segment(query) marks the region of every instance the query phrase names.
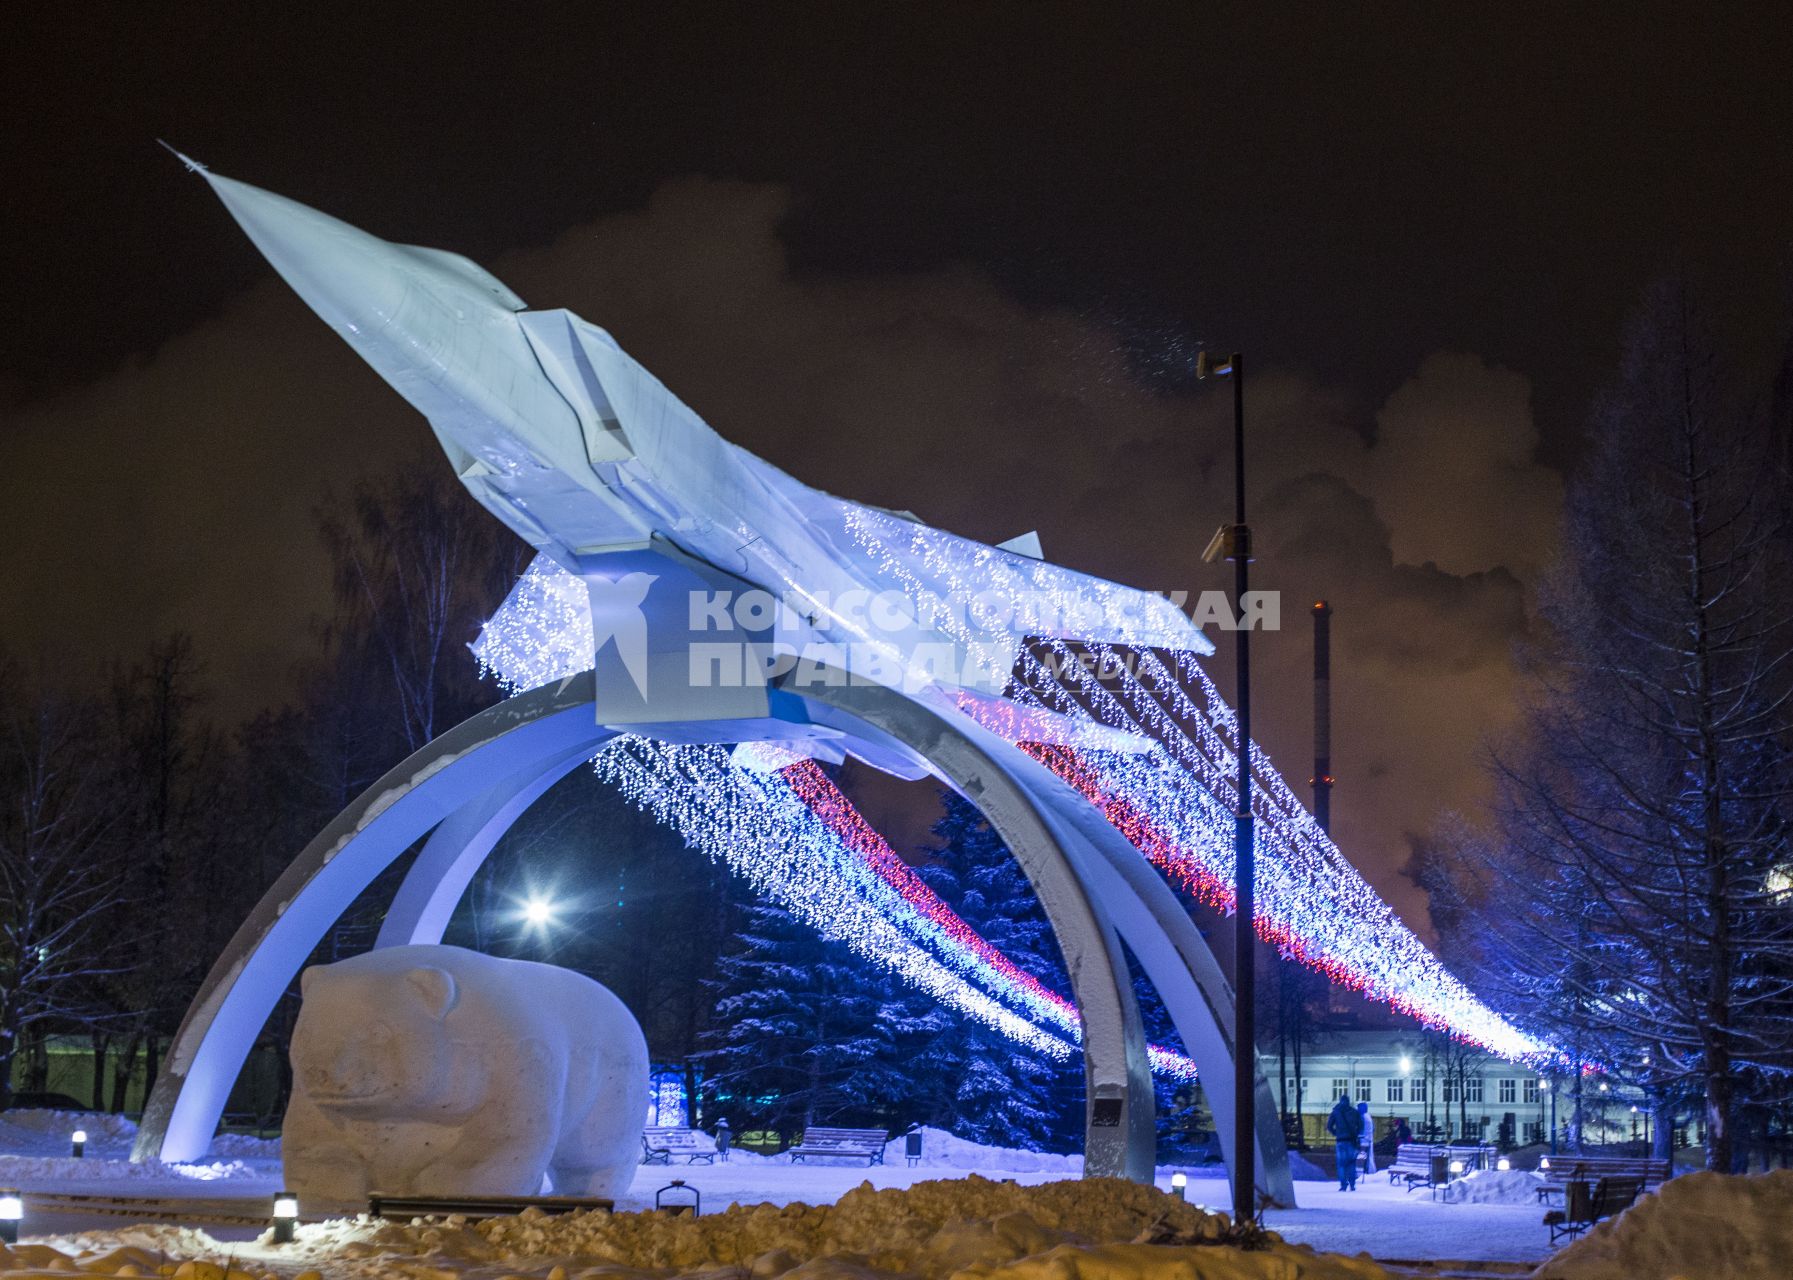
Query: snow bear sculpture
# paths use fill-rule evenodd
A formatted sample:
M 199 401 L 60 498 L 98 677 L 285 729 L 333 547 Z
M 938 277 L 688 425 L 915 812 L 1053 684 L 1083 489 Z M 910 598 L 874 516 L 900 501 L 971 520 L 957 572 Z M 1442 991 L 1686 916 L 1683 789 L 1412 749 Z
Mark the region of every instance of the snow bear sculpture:
M 639 1161 L 649 1086 L 649 1057 L 639 1024 L 613 993 L 583 975 L 548 965 L 496 958 L 449 946 L 400 946 L 303 971 L 302 1003 L 292 1042 L 293 1089 L 281 1136 L 287 1185 L 302 1198 L 339 1204 L 363 1202 L 370 1192 L 419 1195 L 532 1195 L 541 1192 L 546 1172 L 556 1194 L 616 1198 L 626 1190 Z

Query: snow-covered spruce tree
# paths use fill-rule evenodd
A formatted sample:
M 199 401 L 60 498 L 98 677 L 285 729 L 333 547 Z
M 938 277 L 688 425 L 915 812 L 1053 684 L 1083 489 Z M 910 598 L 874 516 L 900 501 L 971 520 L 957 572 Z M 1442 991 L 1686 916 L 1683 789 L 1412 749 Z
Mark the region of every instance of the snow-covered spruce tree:
M 1065 1147 L 1081 1127 L 1082 1096 L 1080 1062 L 1059 1063 L 1014 1042 L 978 1020 L 943 1010 L 939 1030 L 916 1056 L 917 1107 L 925 1122 L 987 1145 L 1051 1148 Z M 933 830 L 940 843 L 938 860 L 921 871 L 933 889 L 993 946 L 1052 990 L 1064 993 L 1069 986 L 1050 926 L 1024 874 L 999 837 L 972 805 L 955 796 L 948 796 L 946 812 Z
M 774 902 L 755 901 L 742 908 L 742 923 L 718 964 L 717 996 L 704 1051 L 706 1111 L 729 1119 L 735 1131 L 770 1127 L 793 1137 L 807 1126 L 871 1124 L 896 1128 L 903 1119 L 902 1106 L 913 1092 L 913 1046 L 934 1031 L 938 1014 L 931 1002 L 909 990 L 840 941 L 825 939 Z
M 1562 559 L 1541 586 L 1537 686 L 1521 741 L 1498 757 L 1498 829 L 1491 839 L 1464 842 L 1454 894 L 1458 908 L 1478 916 L 1481 978 L 1505 991 L 1510 1010 L 1662 1096 L 1693 1090 L 1703 1099 L 1709 1168 L 1732 1169 L 1740 1088 L 1782 1076 L 1793 1066 L 1793 903 L 1788 892 L 1793 621 L 1787 546 L 1788 487 L 1761 414 L 1727 386 L 1685 288 L 1668 284 L 1653 291 L 1630 333 L 1622 378 L 1596 415 L 1589 465 L 1570 491 Z

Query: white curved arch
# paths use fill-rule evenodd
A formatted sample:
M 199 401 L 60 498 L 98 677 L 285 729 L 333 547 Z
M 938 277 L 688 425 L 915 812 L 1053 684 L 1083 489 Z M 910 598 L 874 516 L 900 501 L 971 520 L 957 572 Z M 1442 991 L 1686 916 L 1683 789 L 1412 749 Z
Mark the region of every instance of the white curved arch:
M 314 839 L 244 922 L 189 1007 L 138 1131 L 132 1157 L 190 1161 L 206 1151 L 234 1081 L 265 1020 L 334 920 L 399 855 L 435 827 L 423 874 L 406 884 L 403 912 L 384 941 L 437 935 L 460 885 L 527 804 L 612 735 L 592 720 L 593 682 L 588 674 L 509 699 L 449 731 L 374 784 Z M 946 755 L 935 767 L 994 809 L 992 819 L 1036 882 L 1072 974 L 1072 991 L 1085 1019 L 1085 1069 L 1091 1093 L 1087 1172 L 1148 1179 L 1151 1166 L 1151 1090 L 1144 1041 L 1116 931 L 1058 843 L 1058 822 L 995 771 L 981 779 L 977 765 L 985 753 L 966 742 L 962 729 L 928 714 L 920 721 L 893 722 L 899 744 L 923 755 Z M 894 707 L 915 705 L 880 689 Z M 717 740 L 726 738 L 726 722 L 716 722 Z M 788 708 L 804 705 L 797 699 L 779 699 Z
M 592 681 L 588 675 L 521 695 L 469 719 L 417 752 L 357 798 L 311 842 L 251 912 L 207 976 L 183 1020 L 141 1119 L 132 1159 L 195 1160 L 208 1149 L 232 1085 L 270 1012 L 331 925 L 376 876 L 428 831 L 487 789 L 491 776 L 507 776 L 568 751 L 596 745 L 605 732 L 591 719 Z
M 593 740 L 520 770 L 443 820 L 426 842 L 398 888 L 375 942 L 375 947 L 439 943 L 459 900 L 496 843 L 538 798 L 590 757 L 613 733 L 603 729 Z

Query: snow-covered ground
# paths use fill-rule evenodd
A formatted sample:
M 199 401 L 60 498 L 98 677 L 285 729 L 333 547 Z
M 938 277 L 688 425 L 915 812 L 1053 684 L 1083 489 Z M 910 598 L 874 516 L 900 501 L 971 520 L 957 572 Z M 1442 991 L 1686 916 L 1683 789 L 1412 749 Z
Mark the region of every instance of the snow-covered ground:
M 117 1214 L 83 1213 L 68 1195 L 94 1195 L 181 1201 L 179 1218 L 209 1214 L 235 1220 L 206 1226 L 214 1240 L 240 1243 L 256 1233 L 239 1220 L 261 1216 L 280 1181 L 278 1143 L 225 1135 L 203 1162 L 192 1165 L 130 1165 L 126 1160 L 135 1128 L 120 1118 L 51 1113 L 9 1113 L 0 1117 L 0 1184 L 25 1189 L 32 1222 L 48 1232 L 64 1233 L 119 1224 Z M 643 1166 L 617 1207 L 623 1211 L 652 1209 L 656 1191 L 678 1178 L 700 1194 L 705 1215 L 736 1205 L 833 1204 L 862 1183 L 876 1189 L 901 1189 L 926 1181 L 975 1173 L 1028 1186 L 1081 1177 L 1081 1157 L 979 1146 L 937 1130 L 924 1130 L 922 1163 L 909 1167 L 901 1140 L 891 1142 L 882 1166 L 842 1160 L 799 1164 L 738 1150 L 714 1165 Z M 1546 1238 L 1536 1205 L 1435 1204 L 1425 1192 L 1406 1194 L 1374 1174 L 1354 1193 L 1340 1193 L 1329 1183 L 1298 1183 L 1301 1209 L 1271 1213 L 1270 1224 L 1290 1240 L 1345 1253 L 1366 1252 L 1381 1258 L 1445 1258 L 1538 1261 L 1546 1255 Z M 1190 1168 L 1189 1202 L 1221 1210 L 1228 1202 L 1228 1187 L 1219 1167 Z M 89 1131 L 88 1156 L 79 1162 L 66 1157 L 68 1133 L 78 1126 Z M 1175 1166 L 1160 1167 L 1156 1184 L 1167 1192 Z
M 962 1280 L 1200 1280 L 1204 1277 L 1382 1277 L 1386 1271 L 1358 1257 L 1319 1258 L 1292 1248 L 1251 1261 L 1211 1247 L 1138 1252 L 1130 1242 L 1166 1213 L 1185 1231 L 1211 1230 L 1229 1193 L 1219 1168 L 1190 1169 L 1187 1206 L 1142 1189 L 1111 1191 L 1116 1184 L 1079 1182 L 1080 1158 L 980 1147 L 932 1130 L 924 1138 L 922 1164 L 911 1168 L 895 1142 L 881 1167 L 846 1161 L 799 1164 L 740 1151 L 713 1165 L 641 1167 L 610 1226 L 556 1227 L 415 1228 L 348 1218 L 308 1225 L 293 1248 L 254 1243 L 279 1178 L 278 1143 L 232 1138 L 199 1165 L 129 1166 L 130 1123 L 111 1117 L 0 1115 L 0 1185 L 26 1189 L 27 1239 L 53 1251 L 27 1248 L 0 1256 L 0 1275 L 78 1269 L 96 1274 L 153 1276 L 168 1261 L 235 1262 L 232 1276 L 191 1267 L 173 1280 L 293 1280 L 313 1269 L 329 1280 L 650 1280 L 702 1271 L 704 1280 L 770 1280 L 802 1262 L 791 1280 L 879 1280 L 888 1271 Z M 1407 1193 L 1374 1174 L 1346 1193 L 1329 1183 L 1298 1183 L 1301 1208 L 1267 1213 L 1267 1225 L 1290 1245 L 1395 1263 L 1439 1259 L 1536 1265 L 1550 1253 L 1532 1173 L 1472 1174 L 1435 1200 L 1424 1190 Z M 1665 1280 L 1677 1276 L 1732 1280 L 1793 1276 L 1793 1172 L 1752 1179 L 1685 1176 L 1552 1260 L 1537 1274 L 1559 1280 Z M 689 1222 L 637 1217 L 675 1177 L 701 1194 L 706 1226 L 700 1239 L 686 1239 Z M 897 1232 L 888 1267 L 828 1233 Z M 90 1133 L 86 1160 L 67 1158 L 67 1133 L 79 1125 Z M 136 1209 L 74 1200 L 76 1195 L 159 1200 Z M 808 1253 L 775 1243 L 794 1232 L 808 1240 Z M 1167 1191 L 1173 1167 L 1159 1169 L 1158 1187 Z M 131 1212 L 159 1225 L 129 1225 Z
M 694 1217 L 604 1213 L 407 1224 L 343 1218 L 301 1227 L 296 1242 L 283 1247 L 262 1239 L 231 1244 L 191 1227 L 141 1226 L 40 1241 L 0 1252 L 0 1271 L 46 1279 L 73 1271 L 122 1279 L 160 1275 L 183 1280 L 670 1280 L 1027 1280 L 1386 1280 L 1389 1273 L 1367 1260 L 1333 1256 L 1268 1237 L 1252 1252 L 1224 1242 L 1228 1220 L 1148 1188 L 1118 1180 L 1057 1180 L 1030 1187 L 969 1175 L 890 1189 L 854 1188 L 830 1206 L 755 1204 Z
M 205 1160 L 181 1164 L 151 1162 L 132 1164 L 128 1159 L 137 1128 L 128 1118 L 112 1114 L 37 1110 L 0 1112 L 0 1186 L 45 1192 L 180 1197 L 252 1194 L 279 1189 L 279 1142 L 231 1134 L 218 1135 Z M 71 1135 L 79 1129 L 87 1134 L 83 1158 L 71 1156 Z

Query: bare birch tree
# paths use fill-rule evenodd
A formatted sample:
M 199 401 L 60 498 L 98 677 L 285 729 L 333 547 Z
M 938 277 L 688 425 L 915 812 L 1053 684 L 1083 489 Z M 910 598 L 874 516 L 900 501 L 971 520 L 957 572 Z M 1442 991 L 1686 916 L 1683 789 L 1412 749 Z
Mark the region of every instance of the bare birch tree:
M 1536 656 L 1540 692 L 1529 707 L 1523 742 L 1496 761 L 1501 793 L 1497 834 L 1460 843 L 1455 905 L 1475 918 L 1481 977 L 1504 991 L 1514 1014 L 1549 1027 L 1578 1055 L 1664 1096 L 1685 1089 L 1703 1098 L 1709 1168 L 1732 1169 L 1739 1093 L 1793 1069 L 1793 895 L 1787 892 L 1793 756 L 1793 602 L 1788 589 L 1786 480 L 1763 415 L 1728 387 L 1685 288 L 1671 283 L 1653 292 L 1631 333 L 1622 379 L 1596 418 L 1593 458 L 1570 494 L 1564 558 L 1540 591 L 1546 635 Z
M 0 1110 L 10 1102 L 13 1061 L 26 1039 L 49 1028 L 85 1025 L 104 1009 L 97 1001 L 97 984 L 116 970 L 123 957 L 119 936 L 108 924 L 127 893 L 115 837 L 119 813 L 112 793 L 114 777 L 97 708 L 36 689 L 16 665 L 0 665 L 0 779 L 4 804 L 0 811 Z

